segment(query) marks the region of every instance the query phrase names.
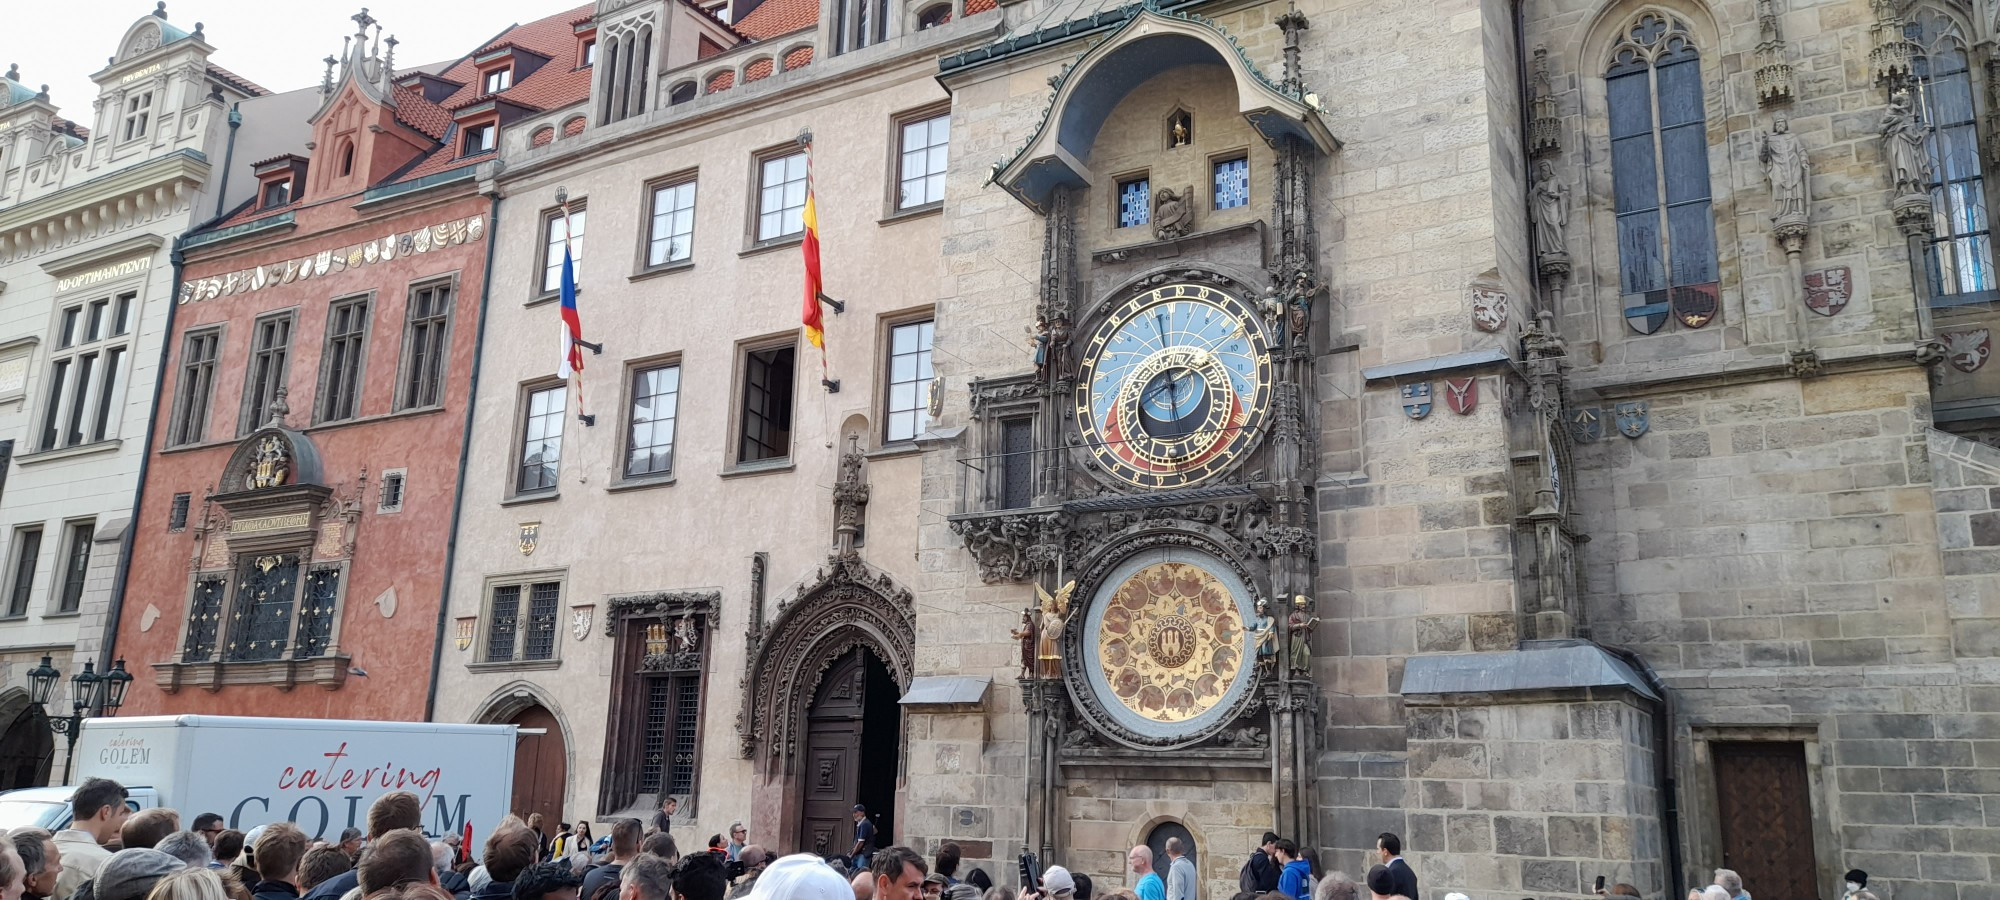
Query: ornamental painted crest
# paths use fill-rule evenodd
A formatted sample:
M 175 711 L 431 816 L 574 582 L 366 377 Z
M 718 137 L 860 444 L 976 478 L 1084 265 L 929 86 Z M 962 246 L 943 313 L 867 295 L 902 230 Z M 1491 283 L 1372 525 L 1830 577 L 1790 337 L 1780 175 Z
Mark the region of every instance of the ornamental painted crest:
M 268 434 L 260 440 L 245 478 L 245 488 L 255 490 L 285 485 L 290 473 L 289 451 L 284 441 L 276 434 Z
M 1991 356 L 1990 328 L 1971 328 L 1939 333 L 1939 338 L 1945 348 L 1946 358 L 1953 367 L 1965 373 L 1972 373 L 1981 369 Z
M 1672 288 L 1672 310 L 1675 317 L 1687 328 L 1700 328 L 1713 321 L 1719 310 L 1719 288 L 1717 284 L 1692 285 Z
M 1408 417 L 1414 420 L 1420 420 L 1428 416 L 1432 409 L 1432 388 L 1429 382 L 1408 383 L 1401 386 L 1402 407 Z
M 1616 422 L 1620 433 L 1629 438 L 1636 439 L 1644 435 L 1649 429 L 1649 401 L 1628 401 L 1617 404 L 1615 410 Z
M 1804 276 L 1805 304 L 1809 310 L 1821 315 L 1831 317 L 1841 312 L 1849 302 L 1852 296 L 1851 268 L 1846 266 L 1836 266 L 1809 273 Z
M 1479 400 L 1478 381 L 1476 377 L 1444 379 L 1444 399 L 1447 407 L 1454 413 L 1462 416 L 1472 414 Z
M 585 639 L 590 632 L 593 615 L 593 608 L 586 606 L 573 608 L 570 625 L 572 634 L 574 639 L 580 641 Z
M 1473 324 L 1479 331 L 1491 333 L 1500 331 L 1506 324 L 1509 314 L 1509 299 L 1506 293 L 1496 288 L 1486 287 L 1473 287 L 1470 291 Z
M 1597 442 L 1603 435 L 1603 410 L 1598 407 L 1584 407 L 1573 410 L 1569 415 L 1568 421 L 1572 441 L 1581 444 L 1589 444 Z
M 523 556 L 530 556 L 538 546 L 539 536 L 539 522 L 520 524 L 518 534 L 518 548 Z
M 1629 326 L 1636 332 L 1643 335 L 1655 334 L 1668 321 L 1669 311 L 1665 291 L 1650 291 L 1644 293 L 1628 295 L 1624 298 L 1624 316 Z

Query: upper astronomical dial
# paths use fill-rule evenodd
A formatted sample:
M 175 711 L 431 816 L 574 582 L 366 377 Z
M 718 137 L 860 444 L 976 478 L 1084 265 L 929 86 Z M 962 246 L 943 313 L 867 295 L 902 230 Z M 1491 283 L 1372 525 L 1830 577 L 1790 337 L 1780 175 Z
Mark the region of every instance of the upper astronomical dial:
M 1230 293 L 1208 285 L 1172 284 L 1155 288 L 1126 302 L 1099 327 L 1086 346 L 1077 400 L 1080 428 L 1088 449 L 1103 468 L 1119 480 L 1144 488 L 1173 488 L 1203 482 L 1237 461 L 1254 439 L 1267 411 L 1271 380 L 1268 346 L 1261 328 L 1244 303 Z

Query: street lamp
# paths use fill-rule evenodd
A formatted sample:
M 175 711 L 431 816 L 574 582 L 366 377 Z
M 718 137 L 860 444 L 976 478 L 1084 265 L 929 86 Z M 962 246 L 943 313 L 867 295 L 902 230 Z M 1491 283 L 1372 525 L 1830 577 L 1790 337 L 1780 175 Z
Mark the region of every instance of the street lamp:
M 95 712 L 107 716 L 115 715 L 133 678 L 126 670 L 123 659 L 116 660 L 109 671 L 101 675 L 95 672 L 93 662 L 85 661 L 81 672 L 71 678 L 72 713 L 62 718 L 48 717 L 46 706 L 62 673 L 54 667 L 50 656 L 43 656 L 38 666 L 28 672 L 31 704 L 43 713 L 54 733 L 64 735 L 67 743 L 64 773 L 67 782 L 72 772 L 75 744 L 83 720 Z

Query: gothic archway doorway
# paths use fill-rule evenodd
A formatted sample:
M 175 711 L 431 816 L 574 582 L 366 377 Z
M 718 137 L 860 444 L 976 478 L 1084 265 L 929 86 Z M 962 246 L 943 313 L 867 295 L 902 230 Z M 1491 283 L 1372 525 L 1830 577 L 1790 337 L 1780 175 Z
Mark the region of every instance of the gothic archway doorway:
M 901 722 L 898 687 L 885 664 L 871 651 L 857 646 L 838 659 L 824 676 L 806 715 L 805 785 L 799 847 L 820 855 L 846 855 L 853 847 L 857 825 L 851 812 L 857 804 L 865 807 L 880 839 L 894 834 L 896 773 L 900 768 Z
M 544 706 L 535 703 L 514 714 L 508 721 L 526 732 L 517 736 L 511 809 L 525 820 L 536 812 L 543 816 L 543 830 L 546 835 L 554 835 L 563 820 L 562 811 L 567 775 L 567 753 L 561 727 L 554 714 Z
M 17 788 L 48 785 L 54 750 L 53 734 L 48 722 L 40 709 L 31 705 L 25 705 L 9 719 L 10 723 L 0 735 L 0 789 L 10 790 Z

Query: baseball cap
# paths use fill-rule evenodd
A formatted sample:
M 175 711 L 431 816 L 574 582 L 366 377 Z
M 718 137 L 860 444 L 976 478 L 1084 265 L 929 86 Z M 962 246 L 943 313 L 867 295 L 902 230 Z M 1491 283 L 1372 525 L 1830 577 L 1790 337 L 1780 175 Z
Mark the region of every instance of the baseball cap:
M 1385 896 L 1392 896 L 1396 894 L 1396 887 L 1394 879 L 1386 865 L 1376 865 L 1367 873 L 1366 880 L 1368 888 L 1375 894 Z
M 1062 893 L 1073 893 L 1075 889 L 1074 879 L 1066 869 L 1060 866 L 1050 866 L 1042 877 L 1044 892 L 1051 895 Z

